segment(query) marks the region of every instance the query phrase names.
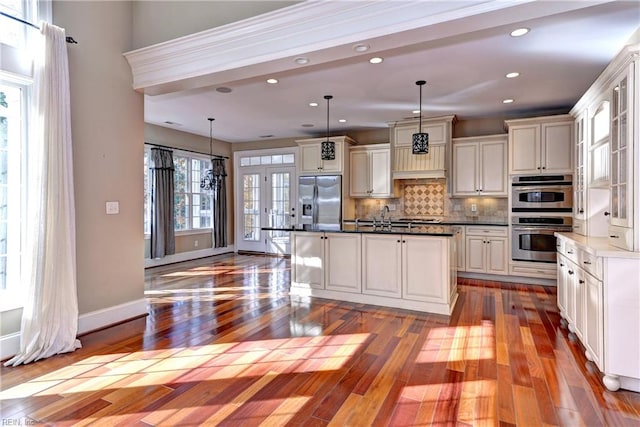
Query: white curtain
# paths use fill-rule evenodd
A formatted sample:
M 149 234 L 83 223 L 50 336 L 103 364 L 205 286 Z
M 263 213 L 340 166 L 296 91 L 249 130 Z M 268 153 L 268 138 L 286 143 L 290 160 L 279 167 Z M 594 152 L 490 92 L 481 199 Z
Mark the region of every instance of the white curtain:
M 57 354 L 73 351 L 81 345 L 77 339 L 78 309 L 76 283 L 75 214 L 74 200 L 68 60 L 64 29 L 43 22 L 41 39 L 34 62 L 34 110 L 30 120 L 34 127 L 29 137 L 28 148 L 27 212 L 29 213 L 23 261 L 22 282 L 28 290 L 22 316 L 20 352 L 4 365 L 16 365 L 31 362 Z

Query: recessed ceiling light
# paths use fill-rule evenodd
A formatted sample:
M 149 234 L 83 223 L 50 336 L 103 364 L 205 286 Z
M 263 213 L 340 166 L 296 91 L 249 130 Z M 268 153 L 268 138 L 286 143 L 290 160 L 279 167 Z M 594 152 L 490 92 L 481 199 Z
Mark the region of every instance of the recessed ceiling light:
M 267 83 L 272 84 L 277 84 L 278 82 L 278 80 L 274 78 L 270 78 L 266 80 Z
M 170 121 L 164 121 L 164 123 L 169 125 L 176 126 L 182 126 L 181 124 L 176 122 Z
M 338 121 L 341 123 L 345 123 L 348 121 L 345 119 L 339 119 Z
M 318 107 L 318 103 L 316 102 L 310 102 L 309 105 L 311 107 Z
M 374 57 L 368 60 L 372 64 L 378 64 L 383 62 L 383 58 L 379 57 Z
M 314 125 L 312 124 L 303 124 L 300 126 L 307 128 L 314 127 Z
M 217 87 L 215 90 L 220 93 L 228 93 L 232 92 L 232 89 L 228 87 Z
M 509 34 L 513 37 L 519 37 L 524 35 L 528 33 L 531 30 L 528 28 L 519 28 L 513 31 Z
M 272 134 L 268 134 L 266 135 L 260 135 L 260 138 L 271 138 L 275 136 Z
M 514 101 L 514 99 L 504 99 L 502 102 L 505 104 L 513 103 Z
M 370 46 L 366 44 L 356 44 L 355 46 L 354 44 L 353 50 L 357 52 L 365 52 L 369 50 L 370 48 Z
M 309 63 L 310 61 L 308 58 L 304 57 L 299 57 L 295 59 L 294 62 L 299 65 L 304 65 Z
M 420 110 L 414 110 L 413 109 L 412 114 L 420 114 Z
M 519 76 L 521 74 L 517 72 L 511 72 L 505 75 L 507 76 L 505 77 L 510 78 L 514 78 Z

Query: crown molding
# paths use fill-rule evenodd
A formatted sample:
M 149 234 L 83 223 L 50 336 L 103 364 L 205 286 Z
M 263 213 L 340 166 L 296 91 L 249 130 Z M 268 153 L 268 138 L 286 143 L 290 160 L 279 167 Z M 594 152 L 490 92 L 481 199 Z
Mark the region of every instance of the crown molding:
M 505 23 L 516 22 L 516 15 L 532 10 L 530 0 L 503 0 L 477 1 L 463 2 L 385 1 L 308 1 L 243 20 L 147 47 L 123 53 L 132 68 L 134 89 L 152 95 L 213 85 L 301 67 L 292 61 L 298 56 L 313 57 L 310 66 L 354 56 L 352 44 L 375 39 L 375 47 L 378 51 L 472 31 L 489 26 L 488 21 L 498 19 Z M 437 25 L 465 18 L 464 25 L 433 28 Z M 534 12 L 545 14 L 558 12 L 556 5 L 553 10 Z M 520 13 L 513 14 L 515 7 Z M 500 16 L 490 15 L 495 12 Z

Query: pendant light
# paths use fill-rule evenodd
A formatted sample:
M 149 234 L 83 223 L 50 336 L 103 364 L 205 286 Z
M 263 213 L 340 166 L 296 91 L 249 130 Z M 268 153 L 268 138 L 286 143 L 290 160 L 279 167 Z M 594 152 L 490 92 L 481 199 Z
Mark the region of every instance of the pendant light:
M 333 97 L 330 95 L 325 95 L 324 97 L 327 101 L 327 124 L 326 141 L 321 142 L 321 160 L 335 160 L 335 142 L 329 140 L 329 102 Z
M 210 154 L 211 168 L 202 176 L 200 184 L 200 188 L 208 191 L 214 189 L 213 163 L 213 157 L 212 148 L 213 144 L 212 133 L 212 122 L 216 119 L 212 118 L 208 118 L 210 125 Z
M 418 85 L 420 89 L 420 93 L 419 124 L 419 128 L 418 133 L 414 133 L 412 136 L 412 154 L 428 154 L 429 150 L 429 133 L 423 133 L 421 125 L 422 117 L 422 86 L 426 84 L 426 81 L 420 80 L 416 81 L 416 85 Z

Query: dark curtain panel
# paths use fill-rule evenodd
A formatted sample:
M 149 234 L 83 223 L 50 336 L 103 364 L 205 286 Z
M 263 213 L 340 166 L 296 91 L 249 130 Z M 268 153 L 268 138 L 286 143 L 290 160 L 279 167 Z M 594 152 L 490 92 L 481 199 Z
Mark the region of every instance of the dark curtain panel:
M 226 178 L 227 174 L 225 168 L 224 159 L 211 159 L 214 183 L 212 191 L 213 203 L 213 218 L 214 248 L 227 247 L 227 211 L 226 188 Z
M 174 212 L 174 168 L 172 151 L 159 148 L 151 148 L 151 166 L 152 188 L 151 192 L 152 196 L 151 205 L 151 234 L 150 257 L 151 259 L 164 257 L 175 253 Z

